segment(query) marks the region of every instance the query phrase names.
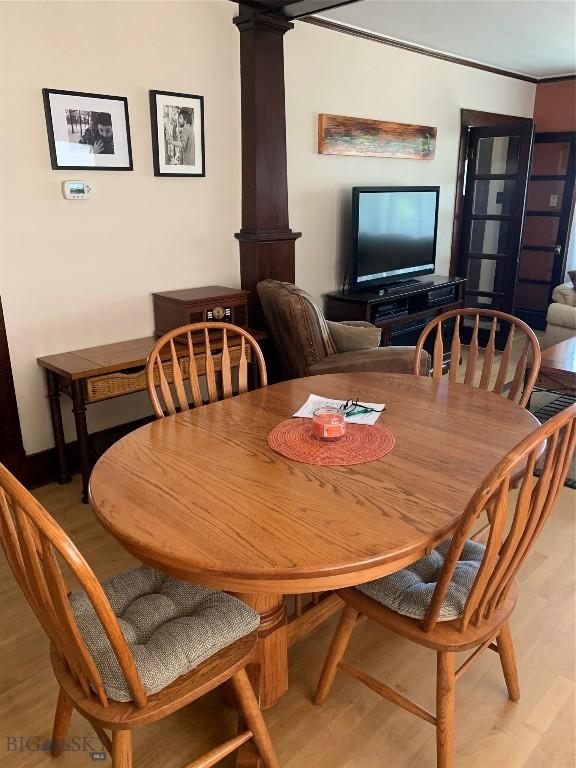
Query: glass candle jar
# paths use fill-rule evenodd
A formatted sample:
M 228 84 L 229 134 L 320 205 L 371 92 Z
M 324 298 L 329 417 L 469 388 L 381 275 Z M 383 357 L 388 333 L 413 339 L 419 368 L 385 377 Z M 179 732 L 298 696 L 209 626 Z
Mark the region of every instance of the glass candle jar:
M 341 410 L 333 407 L 323 407 L 315 410 L 313 415 L 312 424 L 312 433 L 315 438 L 326 441 L 334 441 L 342 438 L 346 431 L 346 424 L 344 415 Z

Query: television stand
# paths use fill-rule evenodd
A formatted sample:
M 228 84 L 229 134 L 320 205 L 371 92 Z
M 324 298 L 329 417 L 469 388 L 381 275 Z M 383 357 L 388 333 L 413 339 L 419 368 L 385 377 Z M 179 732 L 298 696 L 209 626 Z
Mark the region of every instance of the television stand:
M 326 315 L 328 319 L 336 321 L 357 320 L 367 321 L 382 329 L 381 346 L 395 345 L 408 346 L 415 345 L 424 327 L 440 313 L 464 306 L 464 294 L 465 278 L 431 275 L 423 278 L 390 285 L 388 289 L 381 293 L 378 289 L 362 291 L 335 291 L 326 295 Z
M 389 283 L 379 288 L 374 289 L 378 294 L 378 296 L 389 296 L 390 294 L 400 290 L 400 291 L 404 288 L 409 288 L 413 285 L 420 285 L 421 281 L 416 279 L 415 277 L 411 277 L 406 280 L 399 280 L 395 283 Z
M 398 290 L 402 290 L 404 287 L 408 287 L 422 283 L 420 280 L 413 278 L 407 280 L 390 283 L 385 286 L 376 289 L 379 297 L 385 296 Z

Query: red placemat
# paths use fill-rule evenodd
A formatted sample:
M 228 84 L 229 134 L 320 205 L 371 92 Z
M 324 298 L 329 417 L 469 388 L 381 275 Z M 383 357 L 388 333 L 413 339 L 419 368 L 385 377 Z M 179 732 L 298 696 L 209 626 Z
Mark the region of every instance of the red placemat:
M 378 424 L 371 426 L 352 424 L 347 424 L 346 434 L 338 441 L 324 441 L 316 439 L 312 434 L 312 420 L 303 418 L 291 418 L 280 423 L 268 434 L 268 443 L 272 449 L 292 460 L 309 464 L 340 466 L 366 463 L 382 457 L 392 450 L 396 441 L 391 432 Z

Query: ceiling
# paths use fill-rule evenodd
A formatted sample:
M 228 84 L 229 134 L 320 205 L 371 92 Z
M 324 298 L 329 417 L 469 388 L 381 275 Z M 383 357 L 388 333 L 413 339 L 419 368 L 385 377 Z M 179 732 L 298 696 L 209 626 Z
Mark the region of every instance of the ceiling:
M 576 73 L 576 3 L 571 0 L 363 0 L 322 13 L 318 16 L 405 42 L 535 78 L 559 76 Z

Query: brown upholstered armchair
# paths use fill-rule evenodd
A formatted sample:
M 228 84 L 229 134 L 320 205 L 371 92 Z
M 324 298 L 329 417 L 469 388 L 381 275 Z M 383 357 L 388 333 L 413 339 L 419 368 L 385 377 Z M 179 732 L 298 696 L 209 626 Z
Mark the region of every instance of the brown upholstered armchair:
M 317 374 L 362 371 L 401 373 L 413 373 L 415 347 L 379 347 L 380 331 L 370 323 L 356 322 L 333 323 L 327 320 L 314 298 L 294 285 L 274 280 L 265 280 L 256 286 L 266 321 L 286 376 L 296 378 Z M 421 363 L 423 371 L 429 367 L 429 354 L 423 350 Z

